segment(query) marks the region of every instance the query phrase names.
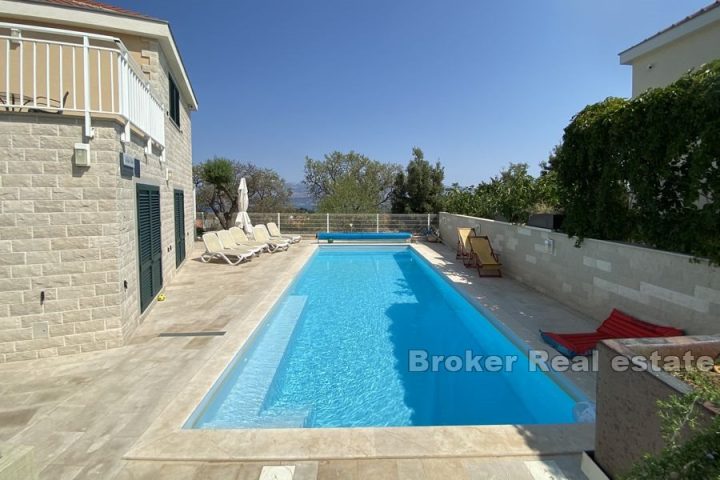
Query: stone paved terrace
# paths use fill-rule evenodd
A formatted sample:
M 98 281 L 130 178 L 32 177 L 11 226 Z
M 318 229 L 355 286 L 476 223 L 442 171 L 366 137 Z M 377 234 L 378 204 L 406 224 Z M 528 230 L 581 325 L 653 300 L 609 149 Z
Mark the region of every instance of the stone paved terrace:
M 250 331 L 259 319 L 253 318 L 254 306 L 277 295 L 277 283 L 288 282 L 315 247 L 307 239 L 287 252 L 264 256 L 237 268 L 220 263 L 204 264 L 197 261 L 197 248 L 166 290 L 167 301 L 156 304 L 128 346 L 105 351 L 0 365 L 0 443 L 32 445 L 41 478 L 69 480 L 91 478 L 118 479 L 258 479 L 263 465 L 296 464 L 295 479 L 472 479 L 499 478 L 518 479 L 551 478 L 531 473 L 543 470 L 563 474 L 569 479 L 585 479 L 579 469 L 580 457 L 577 451 L 548 455 L 511 453 L 439 458 L 428 455 L 418 458 L 297 459 L 293 461 L 202 462 L 129 460 L 124 458 L 150 426 L 206 365 L 233 333 Z M 420 246 L 428 257 L 499 319 L 532 345 L 539 345 L 537 327 L 584 331 L 594 328 L 593 322 L 510 279 L 477 279 L 473 272 L 456 263 L 453 252 L 445 246 Z M 158 333 L 227 330 L 226 337 L 158 337 Z M 595 395 L 593 374 L 575 375 L 576 384 L 591 397 Z M 490 453 L 495 439 L 485 438 Z

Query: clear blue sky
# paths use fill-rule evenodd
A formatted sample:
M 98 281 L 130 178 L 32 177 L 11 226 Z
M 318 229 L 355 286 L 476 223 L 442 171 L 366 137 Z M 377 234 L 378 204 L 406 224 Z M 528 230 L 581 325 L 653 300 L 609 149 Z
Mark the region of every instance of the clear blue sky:
M 617 53 L 708 4 L 711 0 L 524 0 L 284 0 L 190 1 L 166 0 L 106 0 L 111 3 L 170 21 L 201 106 L 193 117 L 194 162 L 218 155 L 273 168 L 290 181 L 301 181 L 305 155 L 317 158 L 333 150 L 355 150 L 379 161 L 407 163 L 413 146 L 420 146 L 429 160 L 439 159 L 446 168 L 446 183 L 474 184 L 493 175 L 510 162 L 526 162 L 535 168 L 562 138 L 563 129 L 578 109 L 609 96 L 630 96 L 631 68 L 619 65 Z

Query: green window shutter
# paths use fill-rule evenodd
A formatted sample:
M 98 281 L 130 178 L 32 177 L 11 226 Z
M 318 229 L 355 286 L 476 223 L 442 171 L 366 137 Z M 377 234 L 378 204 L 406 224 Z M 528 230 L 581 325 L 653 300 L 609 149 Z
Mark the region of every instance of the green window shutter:
M 141 311 L 145 310 L 162 287 L 162 249 L 160 203 L 160 194 L 158 186 L 154 186 L 138 184 L 136 188 L 138 244 L 139 274 L 139 283 Z
M 184 202 L 184 192 L 181 190 L 174 190 L 174 211 L 175 235 L 176 268 L 184 261 L 186 253 L 185 246 L 185 225 Z
M 179 90 L 174 80 L 171 75 L 168 75 L 169 87 L 169 115 L 172 121 L 180 128 L 180 95 Z

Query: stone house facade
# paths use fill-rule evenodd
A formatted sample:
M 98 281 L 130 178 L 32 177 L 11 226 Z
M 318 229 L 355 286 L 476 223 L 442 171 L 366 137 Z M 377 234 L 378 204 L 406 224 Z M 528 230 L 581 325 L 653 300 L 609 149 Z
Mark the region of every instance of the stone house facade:
M 61 1 L 0 1 L 0 69 L 11 69 L 0 83 L 0 188 L 0 363 L 98 350 L 125 345 L 158 294 L 181 267 L 193 242 L 194 212 L 190 115 L 198 105 L 167 23 L 87 0 Z M 97 48 L 97 63 L 88 62 L 90 82 L 112 107 L 88 107 L 94 98 L 77 86 L 82 73 L 82 44 L 73 47 L 72 32 L 108 35 L 119 42 L 120 50 Z M 152 101 L 163 108 L 153 117 L 145 110 L 122 109 L 133 101 L 145 108 Z M 126 77 L 120 77 L 123 51 L 132 57 L 133 69 Z M 145 92 L 119 87 L 133 74 Z M 62 43 L 65 51 L 55 61 L 51 49 Z M 37 60 L 46 47 L 47 72 Z M 36 94 L 46 80 L 50 90 L 43 95 Z M 89 167 L 81 164 L 84 151 L 89 152 Z M 62 100 L 63 81 L 70 84 Z M 81 107 L 77 97 L 83 95 L 87 103 Z M 21 72 L 20 81 L 11 80 Z

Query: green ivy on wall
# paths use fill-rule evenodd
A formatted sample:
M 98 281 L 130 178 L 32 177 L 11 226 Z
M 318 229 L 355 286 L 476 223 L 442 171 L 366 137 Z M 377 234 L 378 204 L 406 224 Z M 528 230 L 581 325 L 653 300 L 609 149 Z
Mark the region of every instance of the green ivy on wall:
M 720 204 L 716 201 L 720 192 L 720 60 L 690 72 L 670 86 L 650 90 L 632 100 L 612 98 L 587 107 L 575 116 L 565 131 L 562 145 L 551 162 L 551 168 L 556 173 L 561 204 L 566 214 L 564 230 L 580 239 L 591 238 L 634 242 L 657 248 L 709 258 L 716 263 L 720 263 Z

